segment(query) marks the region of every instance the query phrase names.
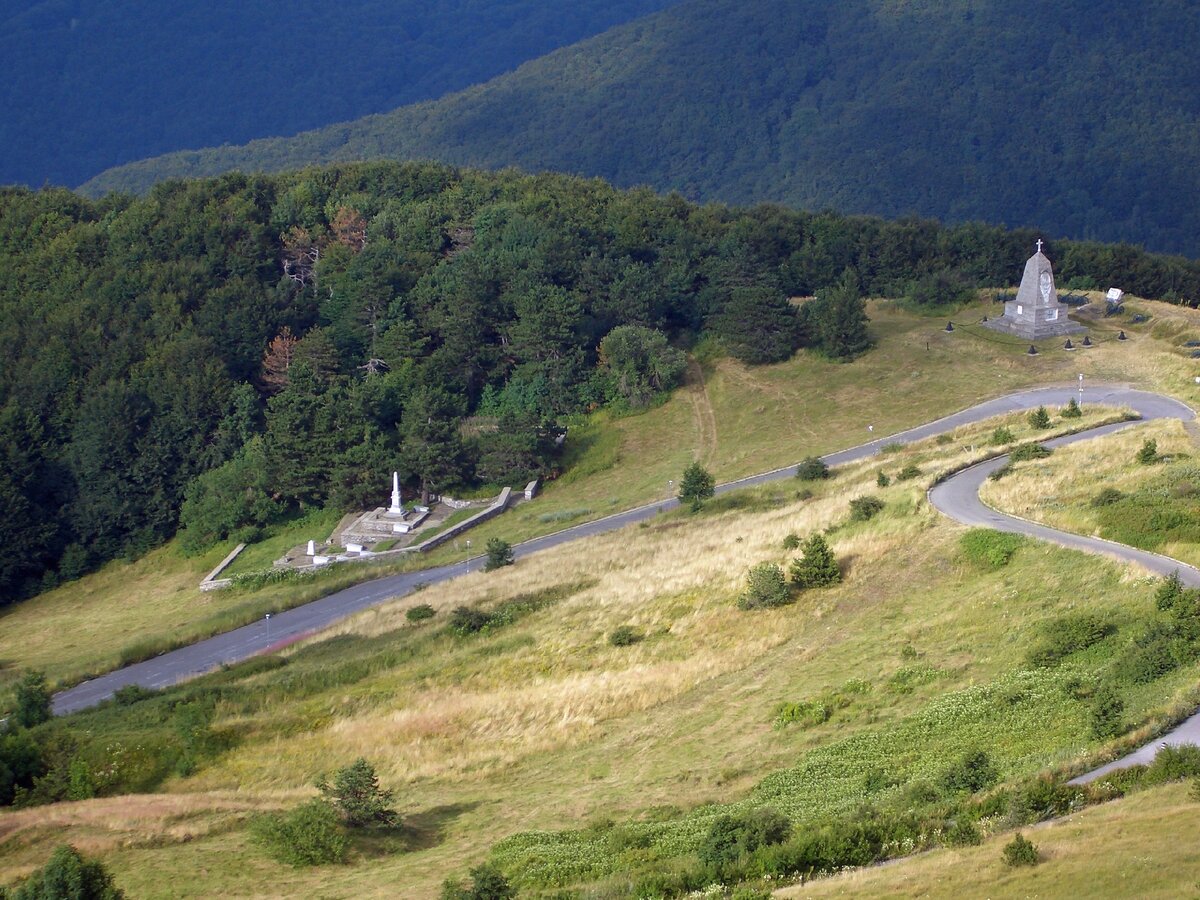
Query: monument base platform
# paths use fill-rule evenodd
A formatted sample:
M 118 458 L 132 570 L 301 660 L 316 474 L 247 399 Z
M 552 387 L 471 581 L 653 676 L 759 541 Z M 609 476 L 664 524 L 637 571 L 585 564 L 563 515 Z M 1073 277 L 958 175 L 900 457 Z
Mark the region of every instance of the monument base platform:
M 1088 329 L 1084 326 L 1068 320 L 1051 323 L 1042 323 L 1032 326 L 1025 323 L 1016 323 L 1004 317 L 997 317 L 981 324 L 987 328 L 1000 333 L 1012 335 L 1031 342 L 1057 337 L 1065 337 L 1070 335 L 1085 333 Z

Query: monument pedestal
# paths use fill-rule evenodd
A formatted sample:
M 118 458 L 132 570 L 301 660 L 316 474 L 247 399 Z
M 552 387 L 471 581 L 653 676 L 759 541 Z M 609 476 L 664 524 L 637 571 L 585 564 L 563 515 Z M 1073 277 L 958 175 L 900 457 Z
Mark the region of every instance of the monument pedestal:
M 1027 261 L 1017 296 L 1014 300 L 1006 302 L 1004 316 L 992 319 L 982 324 L 995 331 L 1010 334 L 1032 342 L 1043 339 L 1085 332 L 1086 328 L 1068 319 L 1069 307 L 1059 302 L 1055 286 L 1052 264 L 1041 251 L 1043 241 L 1038 240 L 1036 253 Z

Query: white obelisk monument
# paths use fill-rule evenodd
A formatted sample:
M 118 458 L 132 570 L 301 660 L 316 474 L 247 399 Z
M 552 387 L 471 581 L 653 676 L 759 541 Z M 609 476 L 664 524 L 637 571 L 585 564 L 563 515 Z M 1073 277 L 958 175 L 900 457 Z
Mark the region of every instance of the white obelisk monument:
M 393 472 L 393 485 L 391 499 L 391 505 L 388 511 L 387 515 L 397 515 L 402 516 L 404 512 L 401 499 L 401 495 L 398 476 L 398 472 Z

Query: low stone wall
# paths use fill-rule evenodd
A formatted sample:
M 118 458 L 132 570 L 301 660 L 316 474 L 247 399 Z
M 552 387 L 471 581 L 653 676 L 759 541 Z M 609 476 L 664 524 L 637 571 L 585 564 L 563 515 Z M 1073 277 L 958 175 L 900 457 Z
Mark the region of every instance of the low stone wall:
M 472 516 L 419 544 L 414 547 L 405 549 L 425 552 L 494 517 L 507 509 L 511 496 L 511 488 L 505 487 L 493 504 Z
M 246 543 L 239 543 L 205 578 L 200 584 L 200 591 L 205 592 L 226 588 L 232 584 L 232 579 L 218 579 L 217 576 L 234 561 L 234 560 L 246 547 Z

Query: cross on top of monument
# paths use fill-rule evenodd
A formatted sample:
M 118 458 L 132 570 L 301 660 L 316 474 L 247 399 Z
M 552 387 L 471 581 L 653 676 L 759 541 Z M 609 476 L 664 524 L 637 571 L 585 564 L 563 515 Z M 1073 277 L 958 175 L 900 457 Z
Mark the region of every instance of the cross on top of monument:
M 1037 251 L 1039 254 L 1042 250 L 1043 244 L 1044 242 L 1040 239 L 1036 243 Z

